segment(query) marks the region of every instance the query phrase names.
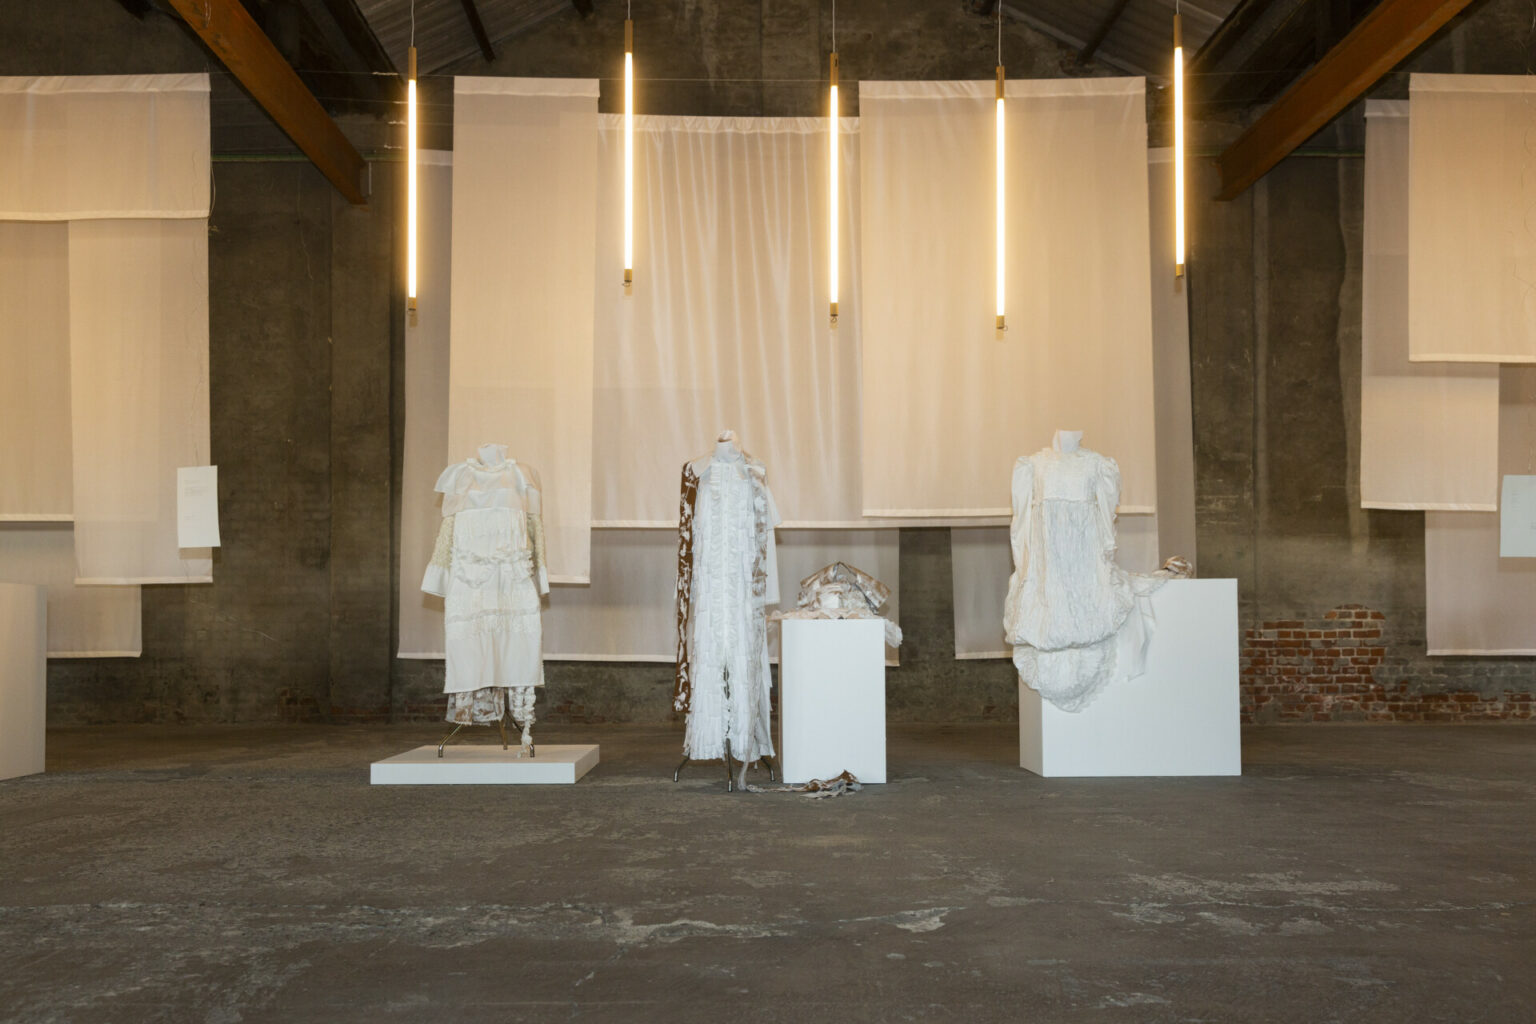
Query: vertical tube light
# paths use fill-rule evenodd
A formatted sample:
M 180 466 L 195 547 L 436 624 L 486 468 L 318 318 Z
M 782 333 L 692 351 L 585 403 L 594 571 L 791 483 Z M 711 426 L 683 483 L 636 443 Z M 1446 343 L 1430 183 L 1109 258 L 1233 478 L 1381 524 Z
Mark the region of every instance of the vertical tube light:
M 413 313 L 417 310 L 418 211 L 417 124 L 417 49 L 413 46 L 408 49 L 407 109 L 407 265 L 407 310 Z
M 996 70 L 996 94 L 995 107 L 996 129 L 996 330 L 1001 331 L 1006 329 L 1005 314 L 1005 284 L 1006 280 L 1005 231 L 1006 196 L 1005 155 L 1005 133 L 1004 68 L 1000 63 Z
M 1182 30 L 1180 15 L 1175 11 L 1174 18 L 1173 96 L 1174 140 L 1175 238 L 1175 277 L 1183 277 L 1185 270 L 1186 237 L 1185 232 L 1185 140 Z
M 633 56 L 633 20 L 625 20 L 624 105 L 624 286 L 631 286 L 633 281 L 634 251 L 634 191 L 633 170 L 634 156 L 633 133 L 634 101 Z
M 830 56 L 829 154 L 829 268 L 830 322 L 835 325 L 838 321 L 839 273 L 839 142 L 838 57 L 835 49 Z

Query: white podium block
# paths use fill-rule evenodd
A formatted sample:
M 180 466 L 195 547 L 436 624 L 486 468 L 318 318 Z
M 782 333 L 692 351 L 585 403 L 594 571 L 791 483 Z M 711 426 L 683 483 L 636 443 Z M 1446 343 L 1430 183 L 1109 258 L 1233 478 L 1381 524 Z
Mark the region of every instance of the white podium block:
M 0 582 L 0 780 L 44 772 L 45 758 L 46 698 L 46 592 L 44 587 Z
M 1213 776 L 1241 774 L 1239 667 L 1236 579 L 1171 580 L 1151 597 L 1155 620 L 1144 674 L 1132 680 L 1111 682 L 1082 712 L 1065 713 L 1020 680 L 1020 766 L 1045 777 L 1104 776 Z
M 422 746 L 371 765 L 370 782 L 374 785 L 515 785 L 574 784 L 599 762 L 599 745 L 546 745 L 536 743 L 534 758 L 517 758 L 517 746 L 504 750 L 499 743 L 447 745 L 442 758 L 437 757 L 437 744 Z
M 863 783 L 883 783 L 887 780 L 885 722 L 885 653 L 884 622 L 872 619 L 784 619 L 781 623 L 781 734 L 779 748 L 784 782 L 795 784 L 829 778 L 848 769 Z

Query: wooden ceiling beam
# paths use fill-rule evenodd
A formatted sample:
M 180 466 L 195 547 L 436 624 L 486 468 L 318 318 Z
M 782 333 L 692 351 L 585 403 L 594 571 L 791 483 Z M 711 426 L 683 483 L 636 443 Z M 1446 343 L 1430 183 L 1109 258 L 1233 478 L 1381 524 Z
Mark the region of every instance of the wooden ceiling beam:
M 1382 0 L 1345 37 L 1299 79 L 1218 158 L 1222 184 L 1217 196 L 1221 201 L 1236 198 L 1421 45 L 1472 1 L 1468 0 Z
M 170 4 L 272 118 L 349 202 L 359 206 L 368 203 L 362 187 L 366 162 L 238 0 L 169 0 Z
M 490 63 L 495 61 L 496 55 L 477 6 L 474 0 L 461 0 L 461 5 L 485 62 Z
M 1117 0 L 1108 13 L 1103 17 L 1092 35 L 1080 50 L 1077 58 L 1080 63 L 1086 63 L 1090 61 L 1121 16 L 1130 0 Z

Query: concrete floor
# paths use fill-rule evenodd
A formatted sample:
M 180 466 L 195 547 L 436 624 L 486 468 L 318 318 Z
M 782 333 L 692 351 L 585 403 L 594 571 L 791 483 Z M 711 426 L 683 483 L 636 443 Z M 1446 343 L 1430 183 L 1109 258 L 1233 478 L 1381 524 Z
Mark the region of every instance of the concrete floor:
M 531 789 L 369 787 L 367 762 L 440 736 L 436 727 L 284 727 L 242 729 L 92 728 L 50 733 L 48 775 L 0 783 L 0 1018 L 9 1021 L 760 1021 L 1532 1021 L 1536 1013 L 1536 730 L 1518 727 L 1338 727 L 1248 730 L 1242 779 L 1045 781 L 1018 770 L 1012 727 L 982 726 L 892 732 L 892 783 L 830 802 L 789 795 L 725 795 L 716 766 L 697 766 L 674 785 L 677 729 L 541 728 L 541 742 L 600 741 L 604 762 L 578 786 Z

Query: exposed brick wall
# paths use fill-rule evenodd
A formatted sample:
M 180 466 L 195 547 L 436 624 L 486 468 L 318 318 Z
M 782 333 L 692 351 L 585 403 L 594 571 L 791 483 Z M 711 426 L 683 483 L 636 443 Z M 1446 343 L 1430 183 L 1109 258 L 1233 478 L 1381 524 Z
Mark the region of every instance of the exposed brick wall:
M 1359 605 L 1343 605 L 1315 620 L 1289 619 L 1267 621 L 1244 632 L 1241 656 L 1242 722 L 1326 722 L 1330 721 L 1431 722 L 1511 721 L 1532 719 L 1533 693 L 1508 688 L 1497 692 L 1449 689 L 1423 693 L 1423 686 L 1410 680 L 1407 659 L 1389 657 L 1385 615 Z

